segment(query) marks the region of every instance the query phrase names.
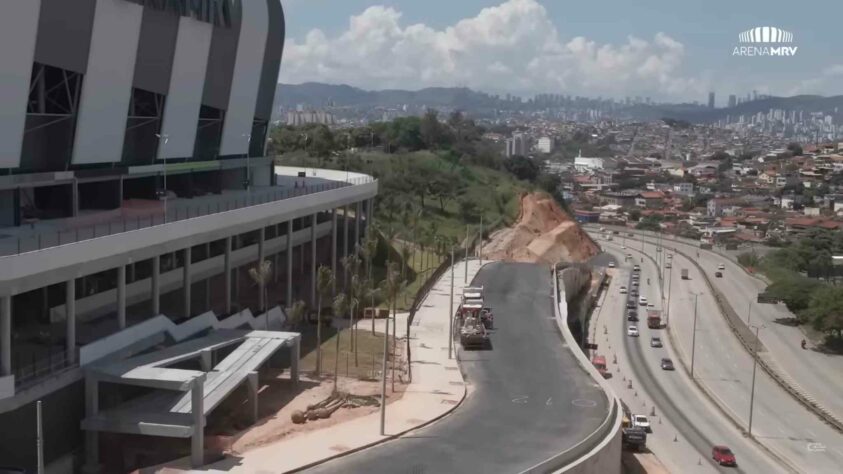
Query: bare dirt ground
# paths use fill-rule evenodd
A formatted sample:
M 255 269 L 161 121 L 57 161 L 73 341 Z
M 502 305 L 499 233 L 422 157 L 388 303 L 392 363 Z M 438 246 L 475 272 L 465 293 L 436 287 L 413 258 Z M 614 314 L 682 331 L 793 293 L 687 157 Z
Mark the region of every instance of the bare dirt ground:
M 520 216 L 517 223 L 512 227 L 495 232 L 483 249 L 484 256 L 497 260 L 552 264 L 559 261 L 584 262 L 599 252 L 598 247 L 580 227 L 573 218 L 560 208 L 553 198 L 544 193 L 530 193 L 522 196 Z

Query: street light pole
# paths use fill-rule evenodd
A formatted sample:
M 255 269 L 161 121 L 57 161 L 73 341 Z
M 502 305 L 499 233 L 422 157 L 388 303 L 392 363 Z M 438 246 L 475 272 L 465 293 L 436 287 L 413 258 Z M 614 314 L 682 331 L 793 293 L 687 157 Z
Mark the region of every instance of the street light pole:
M 451 252 L 451 267 L 450 271 L 451 275 L 450 290 L 450 300 L 448 316 L 449 320 L 449 328 L 448 349 L 449 359 L 453 358 L 452 357 L 453 347 L 453 333 L 454 311 L 453 305 L 454 303 L 454 251 L 452 247 Z
M 469 237 L 469 225 L 466 225 L 465 251 L 465 257 L 464 284 L 467 284 L 468 266 L 468 259 Z
M 241 136 L 246 139 L 247 149 L 246 147 L 247 170 L 247 192 L 251 197 L 251 189 L 252 185 L 251 180 L 250 152 L 249 147 L 250 149 L 251 134 L 246 133 Z
M 694 317 L 693 321 L 692 338 L 692 347 L 691 362 L 690 375 L 693 380 L 694 369 L 695 353 L 696 326 L 697 320 L 698 311 L 697 313 L 698 294 L 695 294 Z
M 672 264 L 669 270 L 668 281 L 668 296 L 667 300 L 666 317 L 665 324 L 666 328 L 669 324 L 670 308 L 671 295 L 672 281 Z
M 758 338 L 759 334 L 760 326 L 754 326 L 756 331 L 755 332 L 756 338 L 753 353 L 754 362 L 753 367 L 751 390 L 750 407 L 748 427 L 748 434 L 751 438 L 752 434 L 752 426 L 754 403 L 754 398 L 756 375 L 757 366 L 758 358 L 758 346 L 760 342 Z
M 164 187 L 164 223 L 167 223 L 168 195 L 167 184 L 167 159 L 163 152 L 164 147 L 167 143 L 170 135 L 164 134 L 155 134 L 159 141 L 159 147 L 162 149 L 160 154 L 164 163 L 163 185 Z M 163 138 L 163 144 L 160 143 Z

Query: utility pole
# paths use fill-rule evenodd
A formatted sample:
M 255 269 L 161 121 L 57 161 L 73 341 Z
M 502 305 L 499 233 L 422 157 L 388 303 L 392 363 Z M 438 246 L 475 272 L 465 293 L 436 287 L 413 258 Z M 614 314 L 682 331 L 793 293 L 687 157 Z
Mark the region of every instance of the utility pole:
M 483 257 L 482 253 L 483 249 L 483 217 L 481 213 L 480 220 L 480 225 L 479 246 L 479 263 L 482 268 L 483 261 Z
M 751 438 L 752 434 L 752 426 L 754 403 L 754 395 L 755 389 L 756 373 L 758 358 L 758 346 L 760 342 L 758 338 L 760 326 L 755 326 L 755 333 L 756 337 L 753 355 L 754 360 L 752 378 L 751 390 L 750 407 L 748 427 L 748 434 Z
M 668 293 L 666 313 L 666 319 L 665 324 L 666 328 L 669 324 L 670 308 L 671 293 L 672 281 L 672 264 L 669 270 L 668 281 Z
M 690 375 L 693 380 L 694 369 L 695 353 L 696 326 L 697 320 L 697 312 L 698 294 L 695 294 L 694 317 L 693 321 L 692 338 L 692 347 L 691 362 Z
M 168 222 L 167 221 L 167 201 L 168 197 L 167 184 L 167 170 L 166 155 L 163 154 L 163 150 L 169 140 L 169 136 L 166 134 L 156 134 L 156 136 L 159 140 L 159 147 L 162 149 L 161 154 L 164 165 L 163 183 L 164 191 L 163 189 L 164 197 L 164 223 Z M 163 138 L 163 144 L 160 143 Z
M 464 280 L 464 284 L 467 284 L 468 268 L 468 259 L 469 237 L 469 225 L 467 225 L 466 228 L 465 251 L 465 263 Z
M 380 435 L 385 437 L 385 425 L 386 403 L 386 380 L 388 363 L 389 319 L 389 315 L 388 312 L 385 321 L 384 341 L 382 363 L 382 377 L 381 396 L 380 419 Z
M 453 347 L 453 334 L 454 310 L 453 306 L 454 302 L 454 251 L 452 247 L 451 252 L 451 267 L 450 271 L 451 275 L 450 290 L 450 300 L 448 316 L 449 320 L 449 327 L 448 350 L 449 359 L 453 358 L 452 357 Z
M 748 303 L 748 311 L 747 322 L 747 326 L 751 325 L 750 324 L 751 312 L 752 302 L 751 299 Z

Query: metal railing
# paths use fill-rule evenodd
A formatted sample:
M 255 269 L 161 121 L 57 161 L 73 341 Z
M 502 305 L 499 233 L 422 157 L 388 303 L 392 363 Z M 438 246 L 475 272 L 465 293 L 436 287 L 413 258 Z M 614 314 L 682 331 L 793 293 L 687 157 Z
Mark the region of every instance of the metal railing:
M 31 235 L 0 238 L 0 257 L 18 255 L 111 235 L 158 226 L 180 221 L 244 208 L 337 189 L 374 182 L 372 177 L 350 178 L 347 182 L 330 182 L 294 188 L 279 188 L 255 191 L 247 195 L 228 198 L 222 197 L 203 203 L 192 205 L 183 202 L 168 207 L 166 222 L 162 211 L 132 218 L 122 218 L 100 223 L 50 231 L 35 231 Z
M 66 350 L 63 347 L 58 351 L 49 350 L 48 357 L 39 359 L 33 358 L 32 363 L 28 365 L 24 366 L 15 367 L 13 371 L 15 378 L 15 386 L 17 392 L 42 382 L 47 377 L 57 375 L 65 371 L 79 366 L 78 361 L 78 349 L 77 352 L 76 362 L 72 362 L 68 359 Z

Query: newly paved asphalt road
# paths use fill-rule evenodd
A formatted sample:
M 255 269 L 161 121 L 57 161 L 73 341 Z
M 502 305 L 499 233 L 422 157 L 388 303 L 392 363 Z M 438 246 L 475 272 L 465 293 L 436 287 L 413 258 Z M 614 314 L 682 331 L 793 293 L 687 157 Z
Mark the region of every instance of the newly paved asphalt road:
M 461 367 L 470 388 L 468 397 L 454 413 L 440 421 L 397 440 L 317 466 L 308 472 L 321 473 L 403 473 L 420 474 L 469 472 L 512 473 L 526 469 L 576 444 L 595 430 L 606 417 L 608 406 L 607 397 L 578 364 L 569 348 L 565 347 L 553 317 L 552 280 L 547 267 L 528 264 L 495 263 L 485 266 L 472 283 L 485 286 L 487 298 L 495 313 L 495 330 L 491 336 L 492 350 L 461 352 Z

